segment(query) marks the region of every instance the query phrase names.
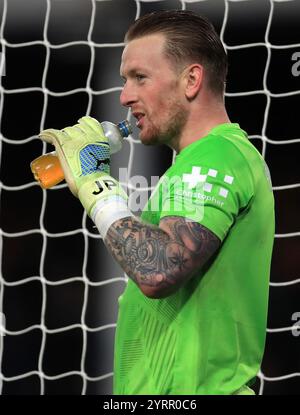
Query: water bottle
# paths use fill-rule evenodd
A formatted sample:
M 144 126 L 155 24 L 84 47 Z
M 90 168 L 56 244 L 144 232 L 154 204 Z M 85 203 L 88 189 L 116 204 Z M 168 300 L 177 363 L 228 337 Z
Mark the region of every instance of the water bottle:
M 64 180 L 64 174 L 59 159 L 56 155 L 55 151 L 40 156 L 31 162 L 30 167 L 35 179 L 36 179 L 44 190 L 52 187 Z M 124 120 L 117 124 L 117 125 L 107 121 L 102 122 L 101 125 L 105 135 L 108 140 L 110 149 L 110 154 L 113 154 L 117 152 L 122 148 L 123 142 L 123 138 L 128 136 L 132 131 L 130 123 L 126 120 Z

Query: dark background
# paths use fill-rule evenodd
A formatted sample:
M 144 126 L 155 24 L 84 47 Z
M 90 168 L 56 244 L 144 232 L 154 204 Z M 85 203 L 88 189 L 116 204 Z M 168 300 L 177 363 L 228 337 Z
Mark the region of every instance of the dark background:
M 119 105 L 119 96 L 122 84 L 119 74 L 123 37 L 129 25 L 136 17 L 153 10 L 185 7 L 205 15 L 213 22 L 227 49 L 230 64 L 227 88 L 226 103 L 230 118 L 248 132 L 253 143 L 264 155 L 271 171 L 276 205 L 276 235 L 272 265 L 268 325 L 265 354 L 260 375 L 255 385 L 256 392 L 268 395 L 300 394 L 300 337 L 293 335 L 290 329 L 280 331 L 272 330 L 293 327 L 292 315 L 300 311 L 299 257 L 300 251 L 300 168 L 299 97 L 300 77 L 292 74 L 293 54 L 300 51 L 300 4 L 298 0 L 282 2 L 266 0 L 231 1 L 217 0 L 188 2 L 172 0 L 149 2 L 129 0 L 92 1 L 88 0 L 0 0 L 2 52 L 5 56 L 5 76 L 0 77 L 0 126 L 1 140 L 0 309 L 6 316 L 6 335 L 0 338 L 0 384 L 3 394 L 108 394 L 112 393 L 113 343 L 118 297 L 126 285 L 122 269 L 112 260 L 80 205 L 63 184 L 44 192 L 33 180 L 29 165 L 32 160 L 50 149 L 37 138 L 38 131 L 45 128 L 61 128 L 75 123 L 79 117 L 89 114 L 100 120 L 119 121 L 127 117 L 127 111 Z M 121 151 L 112 157 L 112 174 L 118 177 L 118 168 L 129 166 L 129 176 L 139 174 L 148 178 L 161 175 L 172 162 L 172 152 L 166 147 L 145 149 L 139 142 L 134 128 L 133 137 L 126 141 Z M 275 284 L 291 282 L 288 286 Z

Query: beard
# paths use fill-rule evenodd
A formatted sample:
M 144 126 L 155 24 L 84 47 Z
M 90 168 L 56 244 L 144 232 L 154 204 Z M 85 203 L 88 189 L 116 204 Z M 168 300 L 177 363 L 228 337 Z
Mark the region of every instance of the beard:
M 172 148 L 176 148 L 180 138 L 181 134 L 186 123 L 188 117 L 187 112 L 183 105 L 174 100 L 170 105 L 166 116 L 158 122 L 156 122 L 147 116 L 147 124 L 146 128 L 140 132 L 140 139 L 144 145 L 156 145 L 163 144 L 167 145 Z

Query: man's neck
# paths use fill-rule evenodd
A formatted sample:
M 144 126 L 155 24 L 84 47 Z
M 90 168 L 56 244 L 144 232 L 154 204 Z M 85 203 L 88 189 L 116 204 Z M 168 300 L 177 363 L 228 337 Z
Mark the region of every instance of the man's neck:
M 170 147 L 174 149 L 178 153 L 184 148 L 190 144 L 208 135 L 211 130 L 215 127 L 224 123 L 230 123 L 230 120 L 226 111 L 224 104 L 221 102 L 217 102 L 212 105 L 212 103 L 202 108 L 198 106 L 197 110 L 191 112 L 184 128 L 179 138 L 175 142 L 171 143 Z

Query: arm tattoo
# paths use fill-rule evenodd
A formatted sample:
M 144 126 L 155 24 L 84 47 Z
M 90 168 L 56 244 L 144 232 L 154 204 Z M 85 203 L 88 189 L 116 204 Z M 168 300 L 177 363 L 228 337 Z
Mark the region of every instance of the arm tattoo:
M 114 257 L 130 278 L 134 280 L 142 291 L 148 289 L 156 291 L 159 295 L 169 295 L 190 278 L 195 271 L 199 270 L 216 251 L 220 245 L 220 240 L 210 231 L 199 223 L 189 221 L 182 217 L 169 216 L 162 219 L 159 227 L 143 223 L 138 218 L 129 217 L 118 220 L 110 227 L 105 239 L 105 243 Z

